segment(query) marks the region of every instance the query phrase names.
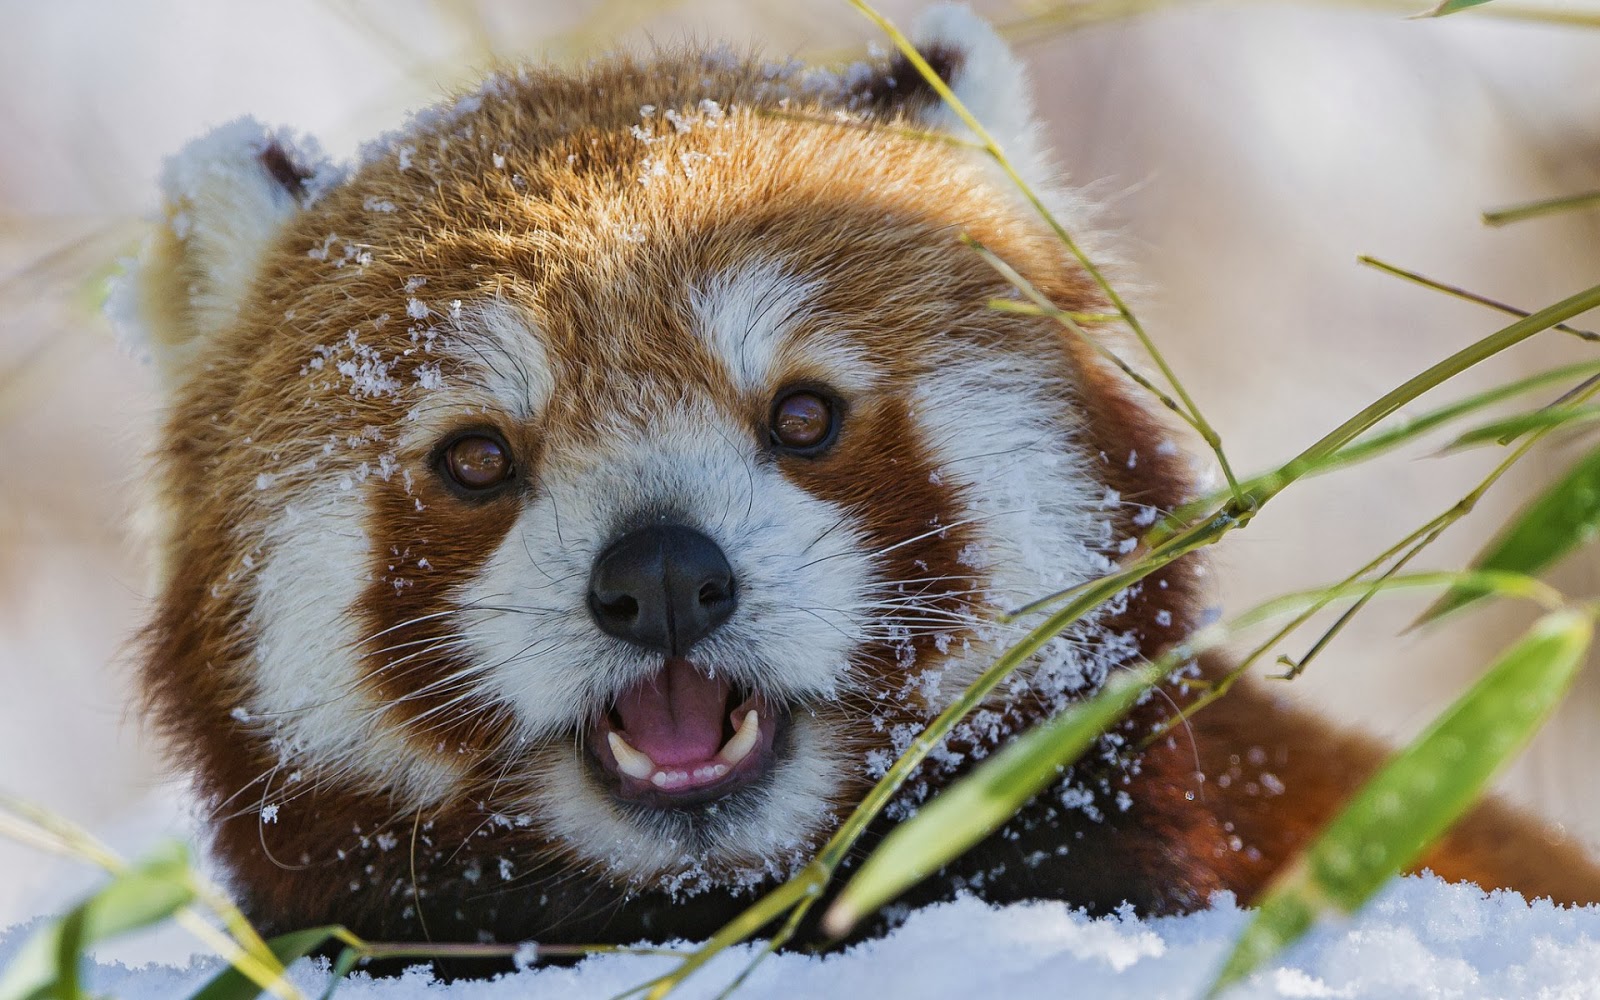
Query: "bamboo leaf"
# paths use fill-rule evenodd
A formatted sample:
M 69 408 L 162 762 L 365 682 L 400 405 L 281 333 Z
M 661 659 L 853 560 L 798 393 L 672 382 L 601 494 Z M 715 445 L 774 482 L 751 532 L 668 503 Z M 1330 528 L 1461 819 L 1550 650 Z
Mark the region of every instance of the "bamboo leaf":
M 1588 209 L 1600 207 L 1600 191 L 1591 191 L 1578 194 L 1548 199 L 1482 212 L 1482 221 L 1491 226 L 1501 226 L 1559 212 Z
M 1449 422 L 1472 412 L 1549 385 L 1600 376 L 1600 362 L 1586 361 L 1562 366 L 1469 395 L 1447 405 L 1409 417 L 1365 434 L 1339 450 L 1321 458 L 1306 470 L 1306 475 L 1324 475 L 1385 454 Z M 1158 542 L 1168 530 L 1217 507 L 1231 495 L 1231 489 L 1224 488 L 1181 506 L 1153 530 L 1152 539 Z M 1240 485 L 1248 492 L 1275 489 L 1285 470 L 1279 469 L 1244 480 Z
M 334 925 L 310 928 L 273 937 L 266 942 L 270 951 L 284 967 L 320 948 L 338 935 L 340 928 Z M 211 980 L 197 992 L 189 1000 L 252 1000 L 261 994 L 262 987 L 236 968 L 230 967 Z
M 1560 701 L 1581 666 L 1594 629 L 1589 611 L 1561 610 L 1543 617 L 1452 707 L 1369 781 L 1298 859 L 1281 871 L 1259 903 L 1257 914 L 1241 936 L 1208 993 L 1211 997 L 1240 980 L 1303 935 L 1325 911 L 1351 913 L 1363 905 L 1388 877 L 1412 861 L 1472 805 L 1494 774 L 1520 751 Z
M 1417 16 L 1422 17 L 1440 17 L 1489 2 L 1489 0 L 1442 0 L 1438 4 Z
M 823 918 L 822 927 L 831 937 L 842 937 L 862 919 L 967 850 L 1004 824 L 1031 798 L 1057 778 L 1111 726 L 1131 709 L 1140 695 L 1161 678 L 1158 669 L 1148 666 L 1115 674 L 1097 695 L 1072 707 L 1015 740 L 923 806 L 915 817 L 896 826 L 851 879 Z
M 1536 575 L 1600 533 L 1600 448 L 1578 461 L 1563 478 L 1518 512 L 1473 561 L 1472 569 L 1505 571 Z M 1465 585 L 1452 588 L 1421 616 L 1415 625 L 1427 623 L 1460 609 L 1486 595 L 1481 587 Z
M 1577 407 L 1571 406 L 1555 406 L 1518 414 L 1491 422 L 1462 434 L 1449 444 L 1446 450 L 1453 450 L 1488 441 L 1507 442 L 1534 430 L 1557 427 L 1569 424 L 1585 424 L 1600 420 L 1600 406 Z
M 0 977 L 0 1000 L 78 1000 L 83 995 L 79 986 L 80 967 L 85 950 L 95 943 L 163 921 L 195 899 L 185 851 L 174 843 L 154 856 L 116 875 L 108 885 L 56 921 L 41 929 L 23 946 Z

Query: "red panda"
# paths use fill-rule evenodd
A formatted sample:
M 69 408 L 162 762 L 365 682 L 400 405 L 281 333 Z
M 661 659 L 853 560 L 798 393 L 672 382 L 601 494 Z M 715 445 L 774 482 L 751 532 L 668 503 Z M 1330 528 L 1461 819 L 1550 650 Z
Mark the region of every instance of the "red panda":
M 169 407 L 156 460 L 162 590 L 145 638 L 141 675 L 152 719 L 208 809 L 211 847 L 250 916 L 268 933 L 335 922 L 377 940 L 601 942 L 702 936 L 805 861 L 926 721 L 1018 634 L 997 612 L 1108 572 L 1154 519 L 1194 496 L 1193 471 L 1148 397 L 1053 320 L 989 308 L 1012 289 L 962 238 L 994 251 L 1064 309 L 1102 311 L 1102 293 L 989 160 L 960 140 L 971 136 L 902 57 L 882 57 L 837 75 L 711 49 L 610 57 L 576 71 L 510 69 L 376 141 L 349 170 L 323 160 L 309 141 L 240 121 L 197 141 L 167 167 L 165 218 L 121 294 L 161 375 Z M 1053 897 L 1102 913 L 1127 903 L 1145 914 L 1190 910 L 1221 889 L 1249 899 L 1378 763 L 1380 748 L 1245 684 L 1142 753 L 1131 750 L 1183 700 L 1183 679 L 1219 675 L 1220 664 L 1199 661 L 1002 830 L 914 892 L 913 904 L 968 890 L 996 902 Z M 1193 557 L 1153 574 L 1054 641 L 936 751 L 878 831 L 1000 744 L 1192 631 L 1206 599 Z M 927 59 L 1060 211 L 1073 215 L 1073 196 L 1052 186 L 1018 63 L 992 31 L 962 7 L 937 7 L 916 33 Z M 1583 853 L 1500 804 L 1482 805 L 1423 860 L 1442 875 L 1574 902 L 1600 900 L 1600 873 Z

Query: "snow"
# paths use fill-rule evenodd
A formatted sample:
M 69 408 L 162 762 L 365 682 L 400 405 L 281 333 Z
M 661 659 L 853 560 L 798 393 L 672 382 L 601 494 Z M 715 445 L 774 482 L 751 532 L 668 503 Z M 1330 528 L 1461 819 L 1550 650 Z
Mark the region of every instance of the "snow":
M 1127 914 L 1093 920 L 1058 903 L 1034 903 L 995 908 L 970 898 L 916 911 L 896 933 L 825 958 L 786 953 L 766 959 L 737 996 L 829 999 L 844 996 L 939 998 L 1001 996 L 1014 1000 L 1076 996 L 1115 998 L 1198 997 L 1250 915 L 1224 894 L 1207 910 L 1186 916 L 1141 920 Z M 1231 994 L 1234 998 L 1600 998 L 1600 907 L 1563 908 L 1504 892 L 1489 894 L 1424 875 L 1396 881 L 1357 919 L 1321 927 L 1286 957 Z M 575 967 L 535 967 L 491 981 L 438 984 L 420 967 L 399 978 L 374 980 L 360 974 L 339 989 L 338 998 L 385 1000 L 492 1000 L 503 997 L 604 998 L 623 993 L 671 967 L 666 957 L 610 955 L 590 959 Z M 184 965 L 97 964 L 89 971 L 88 989 L 128 1000 L 169 1000 L 190 994 L 220 967 L 215 959 L 201 958 Z M 697 1000 L 716 995 L 745 965 L 754 951 L 748 945 L 716 959 L 677 995 Z M 303 961 L 290 974 L 300 988 L 314 997 L 326 983 L 326 967 Z M 0 968 L 26 935 L 27 925 L 0 933 Z

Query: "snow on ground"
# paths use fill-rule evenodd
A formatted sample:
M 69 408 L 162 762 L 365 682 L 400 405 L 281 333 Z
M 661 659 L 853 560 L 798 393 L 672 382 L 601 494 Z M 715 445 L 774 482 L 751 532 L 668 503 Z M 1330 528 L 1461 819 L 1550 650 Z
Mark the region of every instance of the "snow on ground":
M 894 935 L 824 958 L 789 953 L 766 959 L 738 995 L 806 1000 L 926 998 L 1188 998 L 1198 996 L 1250 914 L 1220 896 L 1210 910 L 1183 917 L 1140 920 L 1130 916 L 1090 919 L 1060 904 L 1042 903 L 996 908 L 968 899 L 919 911 Z M 1397 881 L 1357 920 L 1321 928 L 1278 964 L 1229 996 L 1240 998 L 1600 998 L 1600 906 L 1566 910 L 1542 901 L 1529 905 L 1514 893 L 1490 894 L 1428 876 Z M 420 968 L 398 979 L 373 980 L 359 975 L 336 993 L 347 1000 L 490 1000 L 527 997 L 555 1000 L 614 997 L 670 967 L 670 959 L 603 955 L 571 968 L 535 968 L 494 981 L 438 984 Z M 197 959 L 187 966 L 95 965 L 88 979 L 90 991 L 126 1000 L 172 1000 L 186 996 L 218 969 L 216 959 Z M 713 997 L 744 965 L 752 952 L 747 947 L 721 957 L 679 994 L 687 998 Z M 298 985 L 314 997 L 326 985 L 325 969 L 304 961 L 292 971 Z M 0 933 L 0 968 L 26 935 L 26 926 Z

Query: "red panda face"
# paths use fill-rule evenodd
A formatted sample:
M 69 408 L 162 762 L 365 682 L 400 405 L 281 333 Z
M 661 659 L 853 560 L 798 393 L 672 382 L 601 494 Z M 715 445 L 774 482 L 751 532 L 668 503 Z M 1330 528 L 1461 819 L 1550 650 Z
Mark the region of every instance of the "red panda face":
M 515 75 L 383 142 L 351 177 L 259 168 L 290 159 L 281 140 L 246 137 L 212 184 L 173 185 L 175 220 L 146 270 L 143 305 L 174 394 L 164 456 L 168 580 L 145 676 L 166 729 L 187 748 L 221 821 L 222 850 L 315 867 L 392 827 L 470 840 L 490 833 L 506 865 L 555 859 L 630 889 L 756 883 L 804 859 L 914 735 L 1017 634 L 997 613 L 1106 572 L 1136 521 L 1171 500 L 1178 477 L 1148 440 L 1151 426 L 1086 350 L 1047 321 L 988 309 L 1010 286 L 960 241 L 964 233 L 995 249 L 1061 305 L 1093 309 L 1091 288 L 1029 211 L 971 152 L 876 123 L 934 121 L 930 105 L 880 101 L 884 75 L 826 90 L 762 67 L 694 57 L 604 64 L 581 76 Z M 1122 602 L 1058 641 L 939 757 L 947 769 L 1087 689 L 1141 649 Z M 236 285 L 220 269 L 254 227 L 271 230 Z M 246 195 L 257 200 L 271 227 L 207 208 Z M 800 117 L 771 114 L 792 94 L 812 102 Z M 461 850 L 445 842 L 432 857 L 445 867 Z M 215 287 L 188 280 L 209 265 Z

